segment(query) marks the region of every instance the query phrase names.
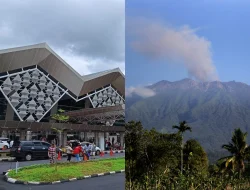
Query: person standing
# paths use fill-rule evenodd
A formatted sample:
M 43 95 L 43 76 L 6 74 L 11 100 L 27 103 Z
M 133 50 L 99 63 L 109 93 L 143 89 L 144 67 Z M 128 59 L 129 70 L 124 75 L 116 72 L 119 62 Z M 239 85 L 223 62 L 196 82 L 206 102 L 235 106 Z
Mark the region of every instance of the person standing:
M 92 148 L 92 147 L 88 142 L 84 147 L 83 149 L 85 150 L 85 155 L 86 155 L 88 160 L 89 160 Z
M 106 138 L 105 143 L 105 150 L 107 150 L 108 146 L 108 142 Z
M 68 145 L 66 148 L 67 157 L 67 161 L 71 162 L 69 161 L 71 161 L 72 153 L 73 150 L 69 142 Z
M 52 143 L 48 150 L 48 156 L 50 159 L 50 164 L 54 164 L 55 163 L 56 155 L 56 147 L 54 143 Z
M 83 154 L 82 148 L 80 144 L 78 144 L 74 149 L 74 151 L 73 152 L 76 158 L 76 161 L 79 162 L 81 161 L 80 155 L 81 151 Z
M 109 140 L 108 145 L 108 150 L 112 149 L 111 148 L 111 142 Z
M 10 142 L 10 148 L 12 148 L 14 141 L 12 139 Z

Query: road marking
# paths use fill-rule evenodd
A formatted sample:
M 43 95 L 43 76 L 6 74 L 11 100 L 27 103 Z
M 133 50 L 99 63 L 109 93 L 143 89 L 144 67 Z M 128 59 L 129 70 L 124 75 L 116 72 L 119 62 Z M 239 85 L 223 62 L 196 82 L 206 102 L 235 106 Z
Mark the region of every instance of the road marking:
M 41 183 L 39 182 L 35 182 L 29 181 L 28 184 L 32 184 L 39 185 Z
M 62 181 L 56 181 L 52 182 L 52 184 L 62 183 L 60 182 Z
M 17 180 L 12 178 L 8 178 L 8 180 L 7 181 L 11 183 L 15 183 Z

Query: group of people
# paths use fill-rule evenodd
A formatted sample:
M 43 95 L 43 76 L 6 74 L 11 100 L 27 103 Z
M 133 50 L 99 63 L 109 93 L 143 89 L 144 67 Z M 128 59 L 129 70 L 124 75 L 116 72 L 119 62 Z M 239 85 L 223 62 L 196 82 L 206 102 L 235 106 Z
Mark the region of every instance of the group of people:
M 91 152 L 92 152 L 92 147 L 88 142 L 83 148 L 79 142 L 75 148 L 73 148 L 71 143 L 68 143 L 68 146 L 66 148 L 67 158 L 68 156 L 67 161 L 69 161 L 70 163 L 72 155 L 75 155 L 76 161 L 79 162 L 81 161 L 81 159 L 80 155 L 82 154 L 82 155 L 87 157 L 87 160 L 89 160 Z
M 81 159 L 80 155 L 88 157 L 87 158 L 87 160 L 89 160 L 91 152 L 92 152 L 92 147 L 88 142 L 83 148 L 79 142 L 76 147 L 72 147 L 72 145 L 69 141 L 68 144 L 66 148 L 67 157 L 67 161 L 71 162 L 72 155 L 74 155 L 76 159 L 77 162 L 80 162 L 81 160 Z M 50 158 L 50 162 L 51 164 L 55 163 L 56 157 L 56 148 L 55 143 L 52 143 L 48 150 L 48 157 Z

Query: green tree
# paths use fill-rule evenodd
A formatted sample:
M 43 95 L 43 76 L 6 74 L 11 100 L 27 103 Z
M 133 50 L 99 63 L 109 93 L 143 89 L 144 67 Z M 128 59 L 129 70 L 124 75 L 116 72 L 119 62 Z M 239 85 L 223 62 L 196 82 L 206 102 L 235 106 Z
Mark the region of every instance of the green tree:
M 180 149 L 181 136 L 178 134 L 164 134 L 159 132 L 154 129 L 149 130 L 143 129 L 142 124 L 139 122 L 131 121 L 126 124 L 125 142 L 126 140 L 126 175 L 127 189 L 138 189 L 133 185 L 136 183 L 141 184 L 143 189 L 149 187 L 156 189 L 160 189 L 160 185 L 163 183 L 162 181 L 167 174 L 170 177 L 178 174 L 178 159 L 180 156 L 180 152 L 176 151 Z
M 248 158 L 249 154 L 249 148 L 246 141 L 247 135 L 247 133 L 242 132 L 239 128 L 234 131 L 231 142 L 228 144 L 223 145 L 222 147 L 231 153 L 231 155 L 223 158 L 218 161 L 222 163 L 219 165 L 223 166 L 225 170 L 230 169 L 233 171 L 239 172 L 239 179 L 241 176 L 242 172 L 246 171 L 245 170 L 245 160 Z
M 185 170 L 186 170 L 193 175 L 198 176 L 203 175 L 201 176 L 205 176 L 207 174 L 208 168 L 208 158 L 206 153 L 200 144 L 196 140 L 192 139 L 190 139 L 185 143 L 183 151 L 184 155 L 184 166 Z
M 183 171 L 183 135 L 186 131 L 190 131 L 191 133 L 192 129 L 190 126 L 189 127 L 186 121 L 183 121 L 179 123 L 179 126 L 174 125 L 172 128 L 175 129 L 179 130 L 178 131 L 179 134 L 180 132 L 182 140 L 181 141 L 181 175 Z
M 65 111 L 61 109 L 60 109 L 57 111 L 59 112 L 51 116 L 53 117 L 50 117 L 58 123 L 66 123 L 69 121 L 69 117 L 70 116 L 64 115 Z
M 165 134 L 158 132 L 157 132 L 154 128 L 149 131 L 144 132 L 144 139 L 146 139 L 146 142 L 147 146 L 145 150 L 145 161 L 144 165 L 147 166 L 143 168 L 145 168 L 148 175 L 150 179 L 155 179 L 155 181 L 151 180 L 152 184 L 156 184 L 154 186 L 155 189 L 161 189 L 164 181 L 164 178 L 167 176 L 172 179 L 174 180 L 175 176 L 177 175 L 179 171 L 178 167 L 179 163 L 180 152 L 175 150 L 180 150 L 181 140 L 181 136 L 178 134 L 169 134 L 165 133 Z
M 125 153 L 126 163 L 126 179 L 129 185 L 129 189 L 134 189 L 133 184 L 134 181 L 140 181 L 140 176 L 141 178 L 140 171 L 140 167 L 138 171 L 138 160 L 142 161 L 141 160 L 141 158 L 140 158 L 143 153 L 143 133 L 144 131 L 141 122 L 129 121 L 125 126 L 126 131 L 125 134 L 126 154 Z

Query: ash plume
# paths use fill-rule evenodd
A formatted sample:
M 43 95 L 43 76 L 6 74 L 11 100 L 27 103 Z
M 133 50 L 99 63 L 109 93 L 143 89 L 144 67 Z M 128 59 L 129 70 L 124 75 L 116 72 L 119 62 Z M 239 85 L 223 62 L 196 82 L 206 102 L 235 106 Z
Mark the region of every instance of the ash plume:
M 169 26 L 163 24 L 158 22 L 142 19 L 138 20 L 134 20 L 130 21 L 127 25 L 127 32 L 133 36 L 133 40 L 130 44 L 134 50 L 142 54 L 151 58 L 161 59 L 165 60 L 169 64 L 180 64 L 184 65 L 188 72 L 189 76 L 203 82 L 208 81 L 212 81 L 219 80 L 212 58 L 211 46 L 211 42 L 204 38 L 197 35 L 196 30 L 192 29 L 188 26 L 184 26 L 180 28 L 176 28 Z

